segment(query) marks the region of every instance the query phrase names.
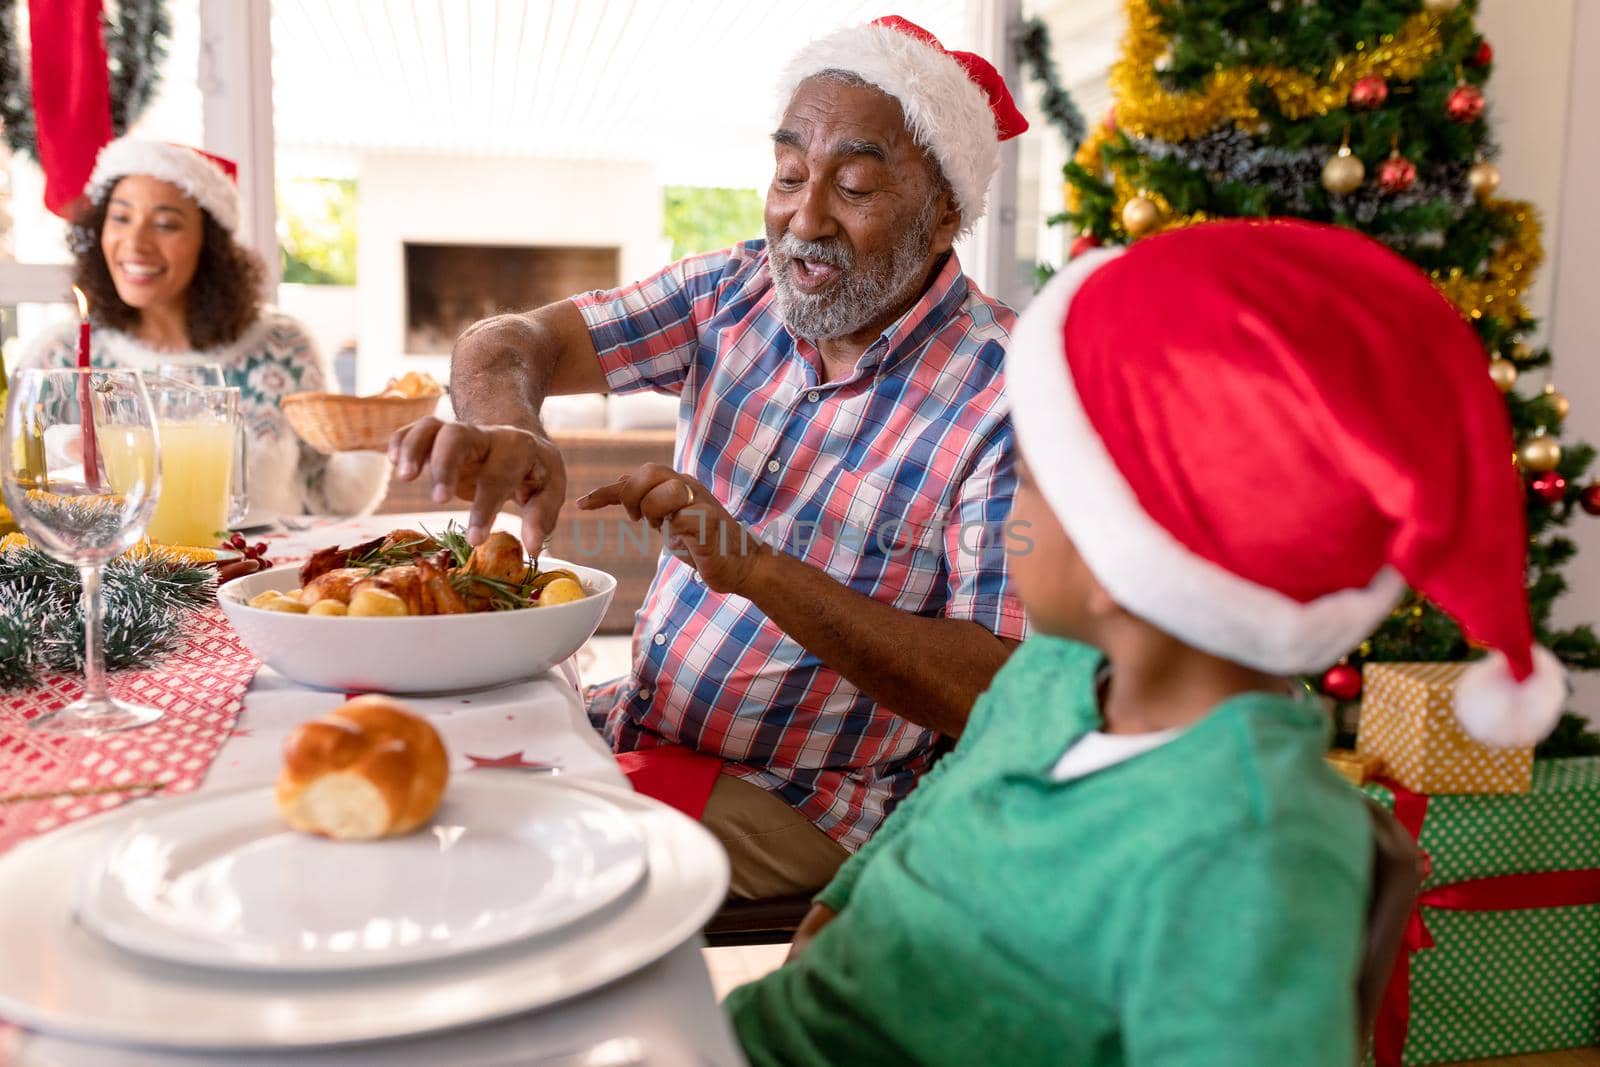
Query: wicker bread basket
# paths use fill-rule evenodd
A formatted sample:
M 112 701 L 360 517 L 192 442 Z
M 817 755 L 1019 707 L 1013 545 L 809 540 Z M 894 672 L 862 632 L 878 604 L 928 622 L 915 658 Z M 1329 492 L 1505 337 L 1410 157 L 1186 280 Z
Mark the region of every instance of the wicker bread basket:
M 374 396 L 360 397 L 318 392 L 288 394 L 281 399 L 281 407 L 289 423 L 301 439 L 321 453 L 358 450 L 385 451 L 394 431 L 435 411 L 441 397 L 437 395 L 416 397 Z

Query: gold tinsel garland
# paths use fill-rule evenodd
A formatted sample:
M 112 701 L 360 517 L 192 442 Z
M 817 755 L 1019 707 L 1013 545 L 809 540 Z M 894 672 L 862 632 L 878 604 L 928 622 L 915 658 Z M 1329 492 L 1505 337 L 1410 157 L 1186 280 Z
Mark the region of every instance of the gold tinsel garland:
M 1442 50 L 1438 16 L 1424 12 L 1408 18 L 1395 35 L 1385 35 L 1371 48 L 1359 44 L 1355 53 L 1341 57 L 1317 76 L 1278 67 L 1242 67 L 1220 70 L 1207 77 L 1200 90 L 1173 94 L 1161 86 L 1155 64 L 1171 44 L 1148 0 L 1127 0 L 1128 29 L 1122 56 L 1111 75 L 1118 125 L 1134 134 L 1174 141 L 1193 139 L 1228 121 L 1249 132 L 1262 120 L 1261 112 L 1250 103 L 1250 89 L 1259 83 L 1271 89 L 1283 114 L 1292 120 L 1326 113 L 1347 104 L 1350 89 L 1358 79 L 1371 75 L 1404 82 L 1414 79 Z
M 1495 200 L 1486 205 L 1487 210 L 1511 220 L 1511 230 L 1491 255 L 1481 274 L 1473 277 L 1461 268 L 1430 272 L 1430 277 L 1443 293 L 1472 320 L 1495 315 L 1511 326 L 1527 318 L 1528 313 L 1521 299 L 1543 258 L 1540 224 L 1536 210 L 1529 202 Z
M 1136 135 L 1174 141 L 1191 140 L 1228 121 L 1250 131 L 1261 121 L 1260 112 L 1248 102 L 1251 85 L 1262 84 L 1273 90 L 1281 110 L 1290 119 L 1322 114 L 1347 104 L 1350 88 L 1359 78 L 1374 74 L 1388 79 L 1411 80 L 1442 50 L 1438 16 L 1424 12 L 1408 19 L 1397 33 L 1336 61 L 1326 73 L 1328 80 L 1275 67 L 1238 68 L 1214 73 L 1199 92 L 1172 94 L 1160 86 L 1154 64 L 1170 45 L 1148 0 L 1126 0 L 1129 28 L 1122 57 L 1112 74 L 1117 126 Z M 1460 268 L 1429 273 L 1435 284 L 1471 320 L 1495 315 L 1513 326 L 1529 317 L 1521 298 L 1543 258 L 1536 209 L 1524 201 L 1497 201 L 1487 203 L 1488 210 L 1511 219 L 1513 226 L 1476 277 Z M 1173 217 L 1170 204 L 1158 194 L 1139 188 L 1117 169 L 1107 176 L 1100 151 L 1118 130 L 1104 122 L 1092 128 L 1073 160 L 1091 173 L 1109 180 L 1116 194 L 1110 218 L 1119 231 L 1123 208 L 1134 196 L 1144 196 L 1158 207 L 1162 219 L 1150 233 L 1182 228 L 1210 218 L 1203 212 Z M 1078 211 L 1082 200 L 1070 181 L 1066 189 L 1067 210 Z

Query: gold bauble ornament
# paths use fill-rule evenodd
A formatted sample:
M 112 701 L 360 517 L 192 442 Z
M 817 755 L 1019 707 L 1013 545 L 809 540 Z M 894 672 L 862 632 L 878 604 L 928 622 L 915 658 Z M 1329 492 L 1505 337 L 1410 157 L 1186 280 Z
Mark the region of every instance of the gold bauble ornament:
M 1446 14 L 1459 7 L 1460 0 L 1423 0 L 1423 10 L 1433 14 Z
M 1555 439 L 1540 431 L 1523 443 L 1518 450 L 1518 461 L 1524 470 L 1542 472 L 1553 470 L 1559 464 L 1561 457 L 1561 447 Z
M 1478 200 L 1488 200 L 1497 190 L 1501 181 L 1501 176 L 1497 166 L 1486 161 L 1477 163 L 1468 170 L 1467 177 L 1469 186 Z
M 1160 221 L 1160 210 L 1152 200 L 1142 195 L 1138 195 L 1128 200 L 1122 209 L 1121 218 L 1124 228 L 1131 237 L 1137 238 L 1151 231 Z
M 1547 384 L 1544 388 L 1543 392 L 1548 399 L 1552 409 L 1558 418 L 1565 419 L 1570 412 L 1570 402 L 1566 396 L 1555 388 L 1554 384 Z
M 1347 145 L 1341 147 L 1336 155 L 1327 160 L 1322 170 L 1321 181 L 1323 185 L 1329 192 L 1340 195 L 1348 194 L 1359 188 L 1365 177 L 1365 169 L 1360 159 L 1354 156 Z
M 1497 358 L 1492 360 L 1489 366 L 1489 374 L 1493 382 L 1502 393 L 1509 393 L 1517 381 L 1519 372 L 1515 364 L 1507 359 Z
M 1534 353 L 1532 347 L 1527 343 L 1523 341 L 1517 341 L 1512 347 L 1510 355 L 1513 360 L 1519 363 L 1528 361 L 1533 358 Z

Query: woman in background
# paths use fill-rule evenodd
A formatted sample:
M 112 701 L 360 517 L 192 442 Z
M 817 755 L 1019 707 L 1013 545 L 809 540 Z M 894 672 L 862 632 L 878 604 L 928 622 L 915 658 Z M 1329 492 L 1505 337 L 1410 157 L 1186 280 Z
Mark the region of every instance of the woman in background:
M 153 374 L 161 364 L 221 364 L 227 385 L 239 387 L 241 414 L 248 429 L 250 510 L 268 517 L 281 514 L 359 514 L 372 511 L 387 489 L 388 465 L 382 453 L 360 452 L 322 455 L 300 441 L 283 416 L 279 400 L 289 393 L 333 390 L 331 370 L 300 322 L 262 303 L 264 269 L 257 255 L 235 241 L 240 206 L 231 162 L 186 147 L 123 137 L 102 149 L 85 194 L 87 206 L 70 230 L 77 286 L 85 293 L 93 326 L 91 359 L 95 366 L 131 368 Z M 23 363 L 30 366 L 69 367 L 75 363 L 76 323 L 68 322 L 37 337 Z

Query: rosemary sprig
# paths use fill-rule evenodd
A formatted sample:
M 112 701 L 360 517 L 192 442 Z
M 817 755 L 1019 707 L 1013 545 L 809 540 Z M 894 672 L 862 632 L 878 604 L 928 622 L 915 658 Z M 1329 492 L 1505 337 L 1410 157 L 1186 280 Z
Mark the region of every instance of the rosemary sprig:
M 351 557 L 347 566 L 362 568 L 374 573 L 392 566 L 402 566 L 414 563 L 419 556 L 444 547 L 438 538 L 424 531 L 424 538 L 385 547 L 385 538 L 367 552 Z
M 459 594 L 466 596 L 476 591 L 486 591 L 489 598 L 491 610 L 517 610 L 533 606 L 537 587 L 533 584 L 532 576 L 519 583 L 468 573 L 451 575 L 450 581 Z
M 423 529 L 440 547 L 450 551 L 457 567 L 467 566 L 473 550 L 463 531 L 453 519 L 440 534 L 434 535 Z

